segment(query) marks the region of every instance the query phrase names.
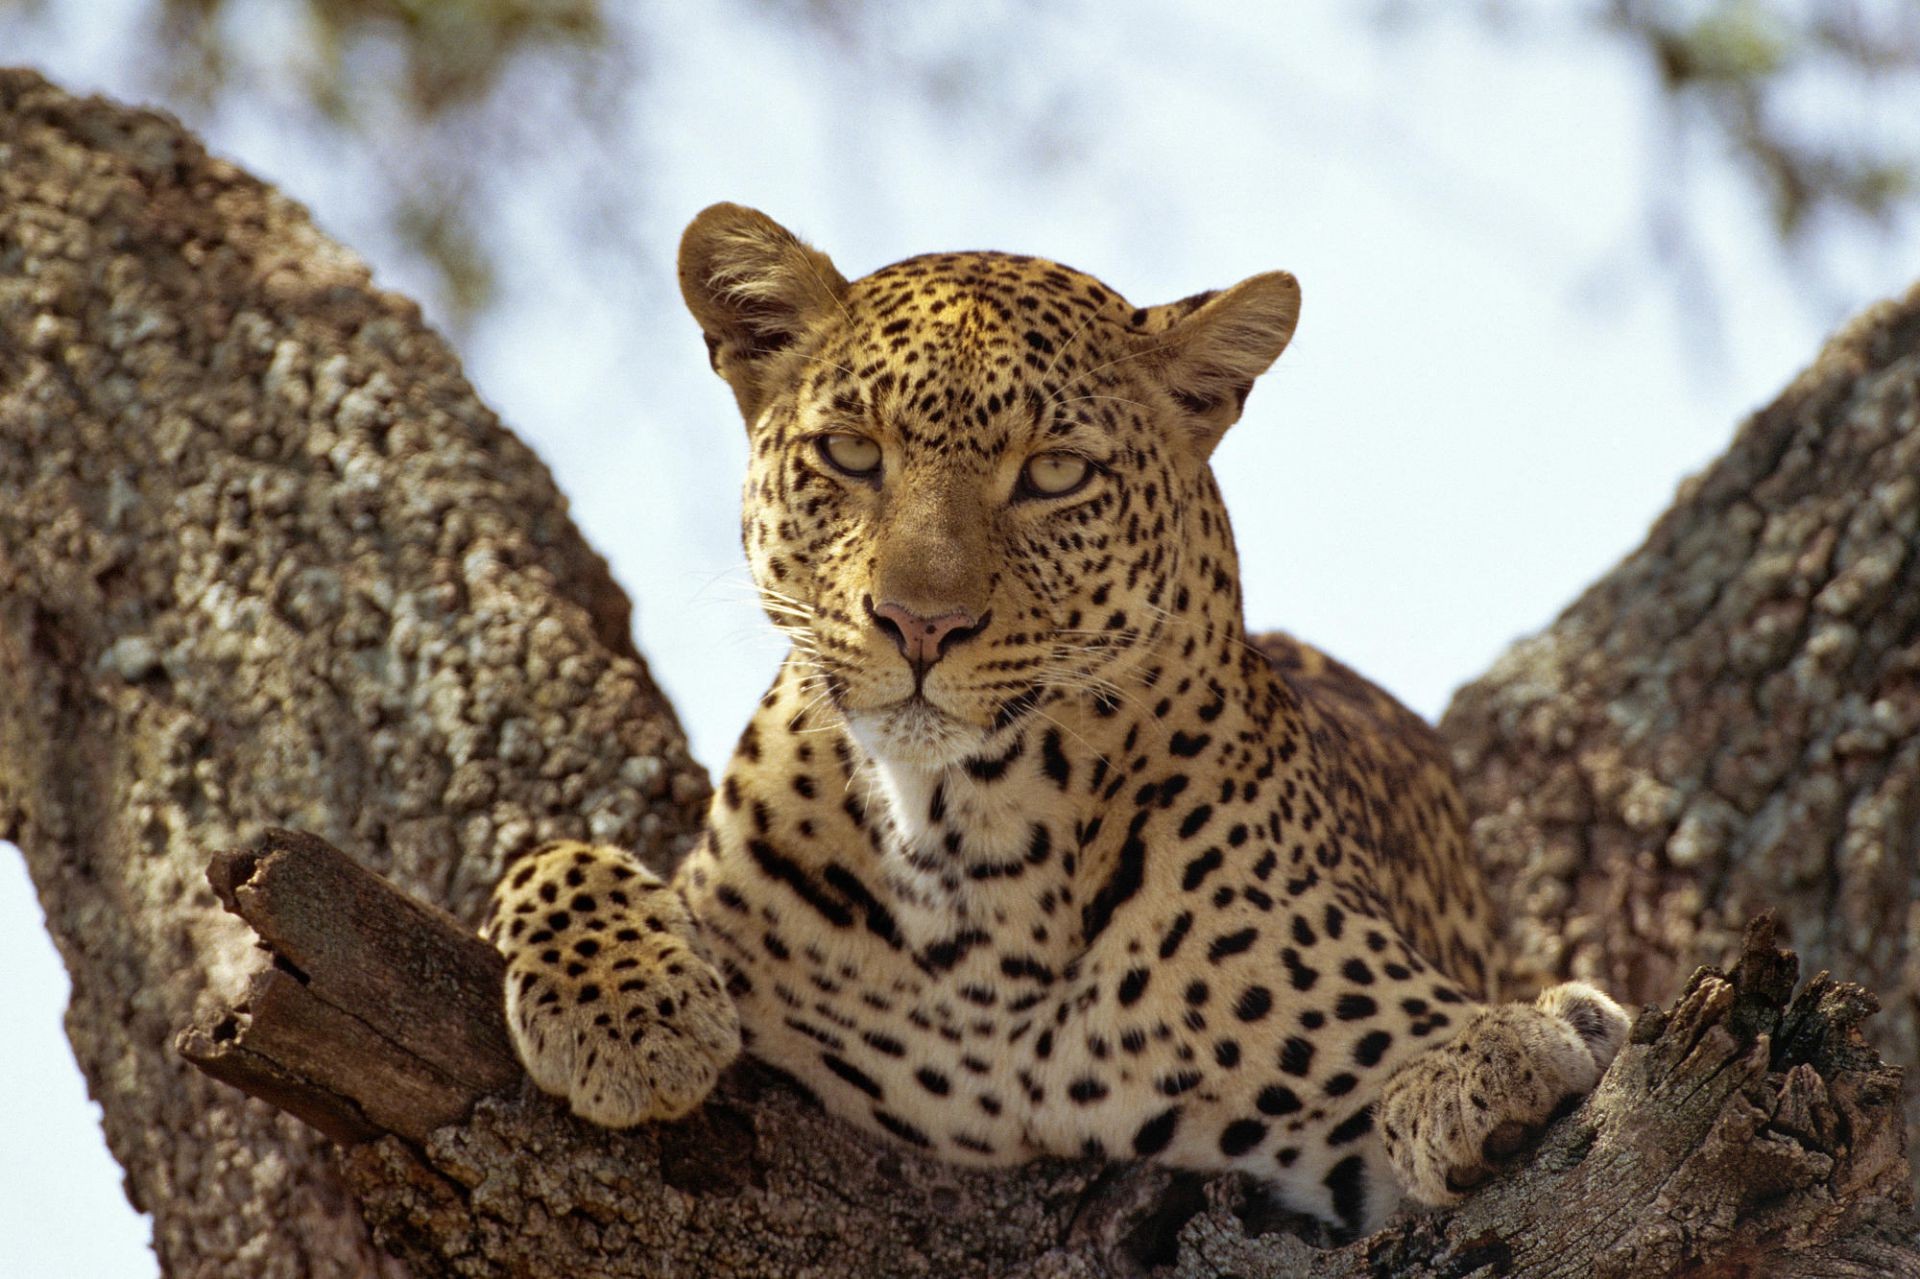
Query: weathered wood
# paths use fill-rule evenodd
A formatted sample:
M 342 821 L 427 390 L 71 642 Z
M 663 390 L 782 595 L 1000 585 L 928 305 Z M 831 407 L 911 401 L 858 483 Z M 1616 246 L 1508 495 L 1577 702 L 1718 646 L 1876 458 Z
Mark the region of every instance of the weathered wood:
M 1821 975 L 1794 994 L 1796 962 L 1774 947 L 1771 917 L 1750 926 L 1734 973 L 1698 970 L 1670 1011 L 1643 1013 L 1620 1057 L 1586 1105 L 1552 1130 L 1525 1170 L 1495 1181 L 1452 1213 L 1434 1215 L 1332 1254 L 1266 1250 L 1218 1211 L 1188 1228 L 1193 1261 L 1180 1275 L 1330 1276 L 1390 1274 L 1415 1279 L 1474 1273 L 1526 1276 L 1777 1276 L 1920 1274 L 1900 1106 L 1900 1072 L 1879 1062 L 1858 1031 L 1876 1004 L 1864 991 Z
M 192 1069 L 174 1049 L 175 1033 L 209 1007 L 241 999 L 253 939 L 207 887 L 206 851 L 245 843 L 266 825 L 296 825 L 363 853 L 392 881 L 471 922 L 506 857 L 544 837 L 607 838 L 666 867 L 697 828 L 708 786 L 630 639 L 627 602 L 573 526 L 545 468 L 472 395 L 451 352 L 407 300 L 374 288 L 364 263 L 314 230 L 303 209 L 206 151 L 170 118 L 64 94 L 28 71 L 0 71 L 0 836 L 19 845 L 74 985 L 67 1030 L 134 1206 L 153 1215 L 154 1248 L 168 1279 L 354 1279 L 402 1272 L 369 1238 L 326 1144 L 305 1127 Z
M 177 1041 L 182 1055 L 209 1074 L 286 1110 L 340 1142 L 362 1141 L 387 1132 L 421 1143 L 434 1129 L 464 1119 L 480 1096 L 504 1090 L 520 1079 L 500 1009 L 504 964 L 496 952 L 445 912 L 407 896 L 323 841 L 297 832 L 270 830 L 252 846 L 216 855 L 207 874 L 222 904 L 252 927 L 274 962 L 251 978 L 244 1000 L 187 1028 Z
M 1550 628 L 1513 646 L 1488 674 L 1459 691 L 1441 724 L 1474 819 L 1474 835 L 1508 915 L 1516 956 L 1536 977 L 1585 976 L 1625 1000 L 1666 1001 L 1691 969 L 1731 952 L 1748 917 L 1770 906 L 1804 962 L 1868 984 L 1887 1005 L 1869 1033 L 1891 1061 L 1920 1064 L 1920 628 L 1920 288 L 1851 320 L 1777 398 L 1743 424 L 1723 456 L 1685 483 L 1640 547 L 1572 604 Z M 1908 1090 L 1909 1135 L 1920 1134 L 1920 1091 Z
M 739 1071 L 696 1119 L 627 1136 L 592 1131 L 547 1102 L 524 1098 L 498 1016 L 499 960 L 450 918 L 408 898 L 321 840 L 274 831 L 253 847 L 217 857 L 210 872 L 223 900 L 253 926 L 271 957 L 244 1004 L 189 1034 L 197 1064 L 357 1145 L 389 1133 L 402 1140 L 351 1154 L 346 1168 L 363 1190 L 377 1237 L 404 1251 L 419 1273 L 647 1275 L 714 1265 L 723 1238 L 731 1274 L 856 1267 L 874 1237 L 891 1237 L 904 1185 L 929 1189 L 914 1240 L 888 1256 L 892 1274 L 1132 1274 L 1169 1260 L 1176 1275 L 1459 1276 L 1482 1266 L 1502 1275 L 1845 1274 L 1845 1257 L 1920 1270 L 1914 1240 L 1898 1071 L 1881 1063 L 1859 1034 L 1877 1003 L 1862 989 L 1820 975 L 1795 994 L 1796 961 L 1776 948 L 1770 916 L 1751 926 L 1732 974 L 1702 968 L 1670 1011 L 1644 1013 L 1619 1059 L 1588 1103 L 1556 1127 L 1524 1168 L 1491 1184 L 1454 1212 L 1409 1216 L 1373 1238 L 1333 1251 L 1246 1234 L 1247 1183 L 1228 1177 L 1207 1187 L 1153 1170 L 1055 1164 L 1039 1176 L 1075 1206 L 1068 1241 L 1031 1252 L 1032 1217 L 958 1218 L 938 1212 L 940 1185 L 971 1200 L 1019 1185 L 1032 1175 L 963 1174 L 809 1117 L 833 1138 L 835 1183 L 848 1197 L 828 1234 L 773 1229 L 797 1201 L 778 1175 L 802 1175 L 815 1150 L 790 1148 L 791 1126 L 768 1121 L 805 1105 Z M 725 1207 L 730 1230 L 695 1229 L 703 1212 L 677 1204 L 678 1231 L 652 1235 L 662 1194 L 698 1193 Z M 495 1216 L 504 1153 L 525 1150 L 505 1217 Z M 537 1231 L 507 1227 L 525 1216 L 525 1194 L 544 1203 Z M 628 1223 L 619 1247 L 606 1244 L 611 1222 Z M 860 1186 L 842 1180 L 847 1166 L 868 1170 Z
M 422 1096 L 463 1097 L 491 1075 L 447 1066 L 491 1014 L 426 1033 L 432 1071 L 414 1065 L 417 1020 L 374 1034 L 345 949 L 323 1000 L 298 962 L 247 992 L 254 940 L 204 885 L 204 852 L 292 822 L 352 851 L 399 886 L 470 921 L 505 857 L 543 837 L 606 838 L 665 868 L 696 831 L 708 788 L 628 637 L 626 602 L 572 525 L 544 469 L 475 399 L 450 351 L 295 206 L 205 151 L 168 118 L 66 96 L 29 73 L 0 72 L 0 737 L 0 835 L 20 844 L 75 985 L 68 1032 L 169 1276 L 398 1275 L 384 1245 L 426 1274 L 1009 1275 L 1344 1273 L 1511 1273 L 1517 1255 L 1565 1274 L 1685 1264 L 1706 1275 L 1913 1273 L 1906 1193 L 1888 1182 L 1898 1137 L 1878 1125 L 1888 1078 L 1850 1059 L 1850 1030 L 1782 1070 L 1742 1052 L 1765 1011 L 1697 986 L 1699 1043 L 1662 1077 L 1664 1036 L 1644 1045 L 1644 1088 L 1718 1059 L 1719 1111 L 1641 1098 L 1602 1125 L 1601 1099 L 1553 1135 L 1539 1162 L 1462 1207 L 1343 1250 L 1310 1255 L 1234 1189 L 1146 1169 L 1048 1163 L 994 1175 L 948 1169 L 860 1139 L 762 1071 L 741 1070 L 687 1123 L 609 1135 L 513 1090 L 422 1136 Z M 1543 974 L 1577 969 L 1625 992 L 1668 1003 L 1694 960 L 1728 954 L 1747 910 L 1776 901 L 1802 953 L 1896 998 L 1875 1027 L 1896 1060 L 1913 1061 L 1920 612 L 1920 292 L 1863 316 L 1677 500 L 1644 549 L 1460 699 L 1444 725 L 1525 956 Z M 202 1053 L 346 1137 L 389 1122 L 405 1130 L 334 1154 L 310 1130 L 187 1067 L 172 1039 L 190 1021 L 206 1030 Z M 1855 1015 L 1840 989 L 1779 1024 L 1790 1042 Z M 1709 1125 L 1664 1182 L 1656 1171 L 1679 1117 Z M 335 1107 L 368 1060 L 407 1081 Z M 245 1003 L 247 1047 L 214 1047 L 226 1014 Z M 1607 1176 L 1612 1142 L 1641 1162 Z

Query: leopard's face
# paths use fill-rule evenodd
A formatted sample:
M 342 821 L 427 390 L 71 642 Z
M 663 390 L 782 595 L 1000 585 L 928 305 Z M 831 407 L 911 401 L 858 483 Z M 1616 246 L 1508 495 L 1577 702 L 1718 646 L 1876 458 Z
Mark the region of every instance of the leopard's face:
M 1181 439 L 1178 407 L 1142 364 L 1155 344 L 1122 301 L 1091 279 L 1039 264 L 983 254 L 903 263 L 850 287 L 843 303 L 795 353 L 792 378 L 755 422 L 742 536 L 772 618 L 790 633 L 819 688 L 871 748 L 912 763 L 949 763 L 987 749 L 988 739 L 1064 694 L 1116 692 L 1116 679 L 1161 632 L 1174 586 L 1186 572 L 1184 525 L 1203 509 L 1222 519 L 1203 458 Z M 902 644 L 903 613 L 925 619 L 958 618 L 933 646 Z
M 1091 277 L 1043 260 L 983 252 L 914 258 L 848 285 L 826 260 L 756 214 L 722 205 L 691 227 L 682 257 L 683 285 L 748 421 L 751 443 L 742 536 L 769 617 L 788 634 L 822 705 L 835 707 L 870 753 L 925 768 L 953 764 L 991 751 L 994 738 L 1067 697 L 1112 705 L 1128 697 L 1125 677 L 1203 593 L 1238 607 L 1226 520 L 1206 459 L 1252 382 L 1290 333 L 1297 297 L 1290 276 L 1259 277 L 1226 294 L 1138 310 Z

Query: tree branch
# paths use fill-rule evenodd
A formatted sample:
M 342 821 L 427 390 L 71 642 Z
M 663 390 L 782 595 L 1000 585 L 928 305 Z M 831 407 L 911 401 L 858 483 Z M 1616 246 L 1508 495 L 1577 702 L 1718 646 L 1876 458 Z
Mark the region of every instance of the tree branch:
M 1449 1213 L 1404 1216 L 1385 1232 L 1342 1249 L 1317 1253 L 1289 1236 L 1251 1237 L 1249 1185 L 1232 1177 L 1204 1186 L 1146 1168 L 1117 1173 L 1066 1163 L 1006 1174 L 965 1174 L 844 1131 L 775 1084 L 735 1077 L 696 1119 L 623 1136 L 593 1130 L 521 1089 L 499 1010 L 500 960 L 475 936 L 313 837 L 274 831 L 249 848 L 216 856 L 208 872 L 224 903 L 253 927 L 270 956 L 244 1002 L 184 1032 L 181 1050 L 210 1073 L 307 1118 L 355 1149 L 345 1164 L 380 1239 L 401 1249 L 418 1274 L 884 1273 L 889 1275 L 1140 1274 L 1164 1259 L 1176 1275 L 1459 1276 L 1484 1266 L 1501 1275 L 1844 1274 L 1840 1257 L 1920 1268 L 1913 1242 L 1898 1076 L 1863 1045 L 1857 1027 L 1877 1006 L 1864 990 L 1820 976 L 1794 995 L 1796 961 L 1774 948 L 1770 916 L 1750 927 L 1733 974 L 1701 969 L 1669 1012 L 1647 1014 L 1591 1101 L 1551 1132 L 1531 1163 Z M 986 1195 L 1003 1211 L 988 1218 L 951 1211 Z M 876 1271 L 873 1240 L 888 1240 Z
M 627 606 L 538 461 L 477 402 L 447 347 L 288 201 L 205 152 L 170 119 L 64 95 L 27 72 L 0 72 L 0 654 L 0 835 L 20 844 L 76 987 L 69 1034 L 169 1276 L 399 1275 L 388 1249 L 427 1274 L 627 1273 L 904 1275 L 1287 1274 L 1654 1273 L 1850 1274 L 1914 1261 L 1891 1075 L 1858 1053 L 1859 1000 L 1831 987 L 1782 1013 L 1777 965 L 1759 945 L 1741 982 L 1697 981 L 1530 1166 L 1467 1203 L 1343 1249 L 1311 1253 L 1229 1180 L 1205 1184 L 1153 1168 L 1050 1162 L 998 1174 L 958 1171 L 867 1142 L 760 1069 L 743 1068 L 689 1121 L 619 1135 L 591 1129 L 505 1081 L 490 959 L 454 924 L 291 836 L 249 842 L 267 824 L 299 824 L 408 894 L 470 922 L 506 857 L 545 837 L 607 839 L 667 868 L 697 830 L 708 787 L 627 634 Z M 1920 293 L 1864 316 L 1682 496 L 1640 553 L 1458 701 L 1445 726 L 1527 959 L 1542 973 L 1581 969 L 1632 995 L 1669 1000 L 1691 960 L 1733 949 L 1734 909 L 1777 900 L 1803 952 L 1899 997 L 1888 1042 L 1912 1059 L 1911 903 L 1920 721 Z M 340 1157 L 307 1129 L 189 1068 L 171 1045 L 184 1024 L 188 1052 L 354 1144 Z M 252 937 L 202 884 L 207 846 L 254 850 L 223 862 L 215 887 L 260 922 L 281 963 L 257 979 Z
M 499 1008 L 505 964 L 492 948 L 446 913 L 406 895 L 324 842 L 308 835 L 270 829 L 250 848 L 218 854 L 207 875 L 223 906 L 252 926 L 274 961 L 252 977 L 243 1000 L 230 1011 L 192 1026 L 177 1041 L 181 1054 L 208 1074 L 294 1114 L 338 1142 L 354 1144 L 388 1132 L 422 1144 L 436 1128 L 464 1119 L 480 1097 L 508 1089 L 522 1077 Z

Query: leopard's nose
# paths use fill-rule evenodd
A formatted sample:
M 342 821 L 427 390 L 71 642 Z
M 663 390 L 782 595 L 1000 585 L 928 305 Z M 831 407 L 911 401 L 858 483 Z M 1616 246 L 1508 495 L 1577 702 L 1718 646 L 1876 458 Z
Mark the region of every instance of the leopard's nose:
M 930 617 L 919 614 L 899 603 L 885 602 L 875 607 L 869 599 L 868 611 L 878 629 L 889 636 L 906 659 L 917 669 L 923 669 L 940 660 L 951 647 L 977 635 L 985 629 L 990 613 L 977 616 L 965 611 L 950 611 Z

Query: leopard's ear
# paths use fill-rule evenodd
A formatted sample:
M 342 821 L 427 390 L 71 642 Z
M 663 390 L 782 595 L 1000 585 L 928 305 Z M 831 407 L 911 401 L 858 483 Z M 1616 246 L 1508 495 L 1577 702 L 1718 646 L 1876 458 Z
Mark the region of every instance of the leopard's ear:
M 768 369 L 778 356 L 820 319 L 839 310 L 848 284 L 826 256 L 759 211 L 726 202 L 706 208 L 690 223 L 681 240 L 677 270 L 684 299 L 704 332 L 713 368 L 730 384 L 748 423 L 754 422 L 768 397 Z
M 1149 356 L 1165 387 L 1191 425 L 1200 454 L 1207 457 L 1240 414 L 1255 379 L 1270 367 L 1287 345 L 1295 329 L 1300 309 L 1300 290 L 1294 277 L 1284 271 L 1253 276 L 1225 291 L 1151 309 L 1144 327 L 1160 330 Z

